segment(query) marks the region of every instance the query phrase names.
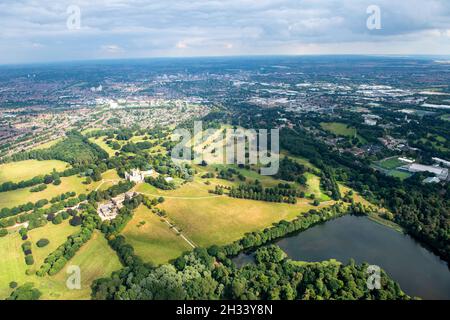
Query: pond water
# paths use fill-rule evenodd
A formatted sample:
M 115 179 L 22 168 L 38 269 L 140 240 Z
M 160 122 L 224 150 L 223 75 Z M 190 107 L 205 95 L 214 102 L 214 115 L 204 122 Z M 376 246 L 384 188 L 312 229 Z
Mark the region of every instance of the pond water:
M 312 262 L 333 259 L 346 263 L 352 258 L 358 263 L 367 262 L 381 267 L 396 281 L 407 294 L 425 299 L 450 299 L 450 271 L 446 262 L 422 246 L 411 237 L 374 222 L 366 217 L 358 217 L 349 215 L 314 227 L 301 233 L 284 238 L 276 242 L 288 255 L 291 259 Z M 253 254 L 241 254 L 233 260 L 238 266 L 253 262 Z

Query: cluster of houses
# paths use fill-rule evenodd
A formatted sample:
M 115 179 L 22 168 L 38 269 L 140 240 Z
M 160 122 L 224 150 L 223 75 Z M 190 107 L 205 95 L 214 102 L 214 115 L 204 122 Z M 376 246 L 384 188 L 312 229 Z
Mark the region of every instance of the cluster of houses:
M 118 214 L 119 210 L 122 208 L 124 200 L 127 198 L 131 198 L 135 196 L 137 194 L 134 192 L 128 192 L 124 194 L 123 194 L 111 199 L 110 201 L 106 203 L 99 206 L 97 211 L 102 221 L 115 219 Z

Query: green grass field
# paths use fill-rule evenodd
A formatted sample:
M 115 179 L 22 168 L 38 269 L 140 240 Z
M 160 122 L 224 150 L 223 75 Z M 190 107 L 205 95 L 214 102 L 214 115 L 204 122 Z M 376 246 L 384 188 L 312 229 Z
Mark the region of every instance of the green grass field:
M 0 209 L 5 207 L 9 208 L 30 202 L 35 202 L 42 199 L 50 199 L 57 195 L 71 191 L 73 191 L 79 194 L 84 193 L 86 194 L 94 190 L 99 186 L 101 182 L 94 182 L 88 185 L 82 183 L 86 179 L 75 176 L 65 177 L 61 178 L 62 183 L 58 186 L 51 184 L 43 191 L 34 193 L 30 191 L 31 187 L 29 188 L 18 189 L 13 191 L 4 192 L 0 193 Z
M 305 199 L 301 200 L 295 205 L 276 203 L 230 198 L 226 196 L 200 199 L 177 199 L 169 198 L 160 206 L 167 211 L 170 221 L 174 222 L 176 226 L 181 228 L 182 232 L 200 246 L 209 246 L 213 244 L 227 244 L 240 238 L 247 233 L 263 229 L 270 226 L 274 223 L 284 219 L 291 220 L 301 214 L 313 208 L 318 208 L 311 205 L 309 201 Z M 323 207 L 332 203 L 323 203 Z
M 74 227 L 69 224 L 68 221 L 64 221 L 61 225 L 56 225 L 49 223 L 45 226 L 40 228 L 34 229 L 28 232 L 29 240 L 33 244 L 32 248 L 33 254 L 35 261 L 35 266 L 40 266 L 44 262 L 45 258 L 67 239 L 67 237 L 79 231 L 80 227 Z M 50 243 L 46 247 L 40 248 L 36 246 L 36 242 L 43 238 L 49 239 Z
M 398 178 L 402 180 L 404 180 L 412 176 L 412 174 L 408 172 L 399 170 L 392 170 L 390 171 L 389 171 L 388 175 L 394 177 Z
M 52 140 L 45 143 L 39 145 L 33 148 L 32 150 L 40 150 L 47 149 L 51 147 L 59 142 L 63 140 L 63 138 L 57 138 L 59 139 Z
M 347 124 L 336 122 L 326 123 L 328 122 L 322 122 L 321 125 L 322 129 L 323 129 L 334 134 L 338 136 L 353 137 L 357 137 L 361 143 L 365 143 L 366 142 L 364 138 L 358 135 L 357 132 L 356 128 L 351 127 L 347 126 Z
M 135 253 L 141 257 L 145 262 L 149 262 L 157 265 L 165 263 L 180 256 L 183 252 L 193 249 L 181 237 L 176 234 L 174 230 L 170 229 L 169 225 L 163 221 L 146 207 L 142 205 L 136 211 L 133 218 L 127 225 L 122 233 L 126 238 L 127 242 L 135 248 Z
M 56 299 L 85 300 L 90 299 L 91 290 L 90 286 L 94 280 L 104 277 L 110 276 L 112 272 L 119 270 L 122 266 L 115 252 L 111 249 L 102 233 L 95 231 L 92 237 L 77 253 L 74 258 L 69 261 L 64 269 L 56 275 L 51 278 L 52 282 L 60 289 L 58 291 L 48 290 L 43 297 L 45 299 Z M 70 266 L 79 266 L 81 273 L 81 290 L 68 290 L 65 284 L 69 275 L 66 270 Z
M 5 237 L 0 239 L 0 251 L 2 255 L 2 259 L 0 259 L 0 270 L 3 270 L 0 274 L 0 298 L 6 297 L 10 291 L 8 286 L 11 281 L 22 283 L 31 281 L 36 283 L 40 283 L 42 279 L 34 276 L 27 276 L 24 272 L 28 269 L 36 270 L 43 262 L 47 255 L 56 249 L 60 245 L 65 242 L 66 238 L 70 235 L 75 233 L 80 228 L 70 226 L 67 221 L 59 225 L 54 225 L 50 223 L 43 227 L 29 231 L 29 239 L 32 243 L 32 248 L 33 256 L 35 260 L 35 264 L 31 266 L 27 266 L 24 261 L 24 255 L 21 248 L 23 241 L 17 231 L 11 233 Z M 42 238 L 46 238 L 50 241 L 49 245 L 43 248 L 38 248 L 35 243 Z
M 101 277 L 109 276 L 112 272 L 121 268 L 121 265 L 117 256 L 113 250 L 109 247 L 106 240 L 100 232 L 96 231 L 91 240 L 78 251 L 74 258 L 69 261 L 64 269 L 55 276 L 38 277 L 34 275 L 25 275 L 27 269 L 37 269 L 48 254 L 54 250 L 66 240 L 67 236 L 76 232 L 77 228 L 72 227 L 66 223 L 59 225 L 47 225 L 41 228 L 30 231 L 30 242 L 32 237 L 33 244 L 37 238 L 45 237 L 50 240 L 50 244 L 44 248 L 37 248 L 33 245 L 33 255 L 35 258 L 35 264 L 30 267 L 25 264 L 24 257 L 21 246 L 23 242 L 17 232 L 0 239 L 0 252 L 2 252 L 2 259 L 0 259 L 0 267 L 2 271 L 0 274 L 0 299 L 6 298 L 12 290 L 8 287 L 11 281 L 15 281 L 21 284 L 28 282 L 32 282 L 43 294 L 41 299 L 89 299 L 90 295 L 90 285 L 92 281 Z M 81 290 L 69 290 L 66 286 L 66 282 L 69 275 L 66 272 L 67 267 L 72 265 L 79 266 L 81 271 Z
M 89 141 L 96 144 L 103 149 L 103 150 L 107 152 L 110 157 L 113 157 L 117 151 L 117 150 L 112 149 L 104 140 L 105 137 L 101 137 L 97 138 L 90 138 Z
M 443 137 L 439 135 L 435 135 L 427 134 L 427 135 L 426 139 L 425 137 L 419 140 L 424 144 L 431 143 L 432 147 L 440 151 L 445 152 L 449 151 L 449 149 L 445 147 L 444 143 L 445 144 L 447 140 Z
M 163 191 L 145 183 L 137 186 L 136 190 L 152 197 L 163 196 L 166 201 L 160 206 L 167 211 L 170 220 L 182 229 L 184 234 L 198 245 L 203 246 L 208 246 L 212 244 L 225 244 L 241 238 L 245 233 L 263 229 L 283 219 L 291 220 L 303 213 L 315 208 L 309 199 L 299 199 L 296 205 L 266 202 L 231 198 L 227 196 L 218 196 L 207 192 L 214 189 L 216 185 L 237 186 L 241 181 L 229 181 L 215 178 L 205 179 L 200 178 L 207 172 L 215 172 L 215 168 L 223 169 L 219 164 L 205 167 L 195 167 L 199 171 L 193 182 L 186 183 L 175 190 Z M 323 202 L 320 206 L 326 206 L 331 204 L 330 198 L 320 190 L 320 178 L 310 173 L 306 173 L 308 187 L 303 187 L 295 184 L 297 188 L 304 190 L 307 195 L 314 193 L 319 200 Z M 253 170 L 237 169 L 250 181 L 258 179 L 267 187 L 276 185 L 281 181 L 269 176 L 262 176 Z
M 17 182 L 30 179 L 37 176 L 51 173 L 54 169 L 57 171 L 63 171 L 70 166 L 69 164 L 58 160 L 47 160 L 43 161 L 33 160 L 25 160 L 27 161 L 13 162 L 0 165 L 0 184 L 8 181 Z
M 376 164 L 382 168 L 387 170 L 391 170 L 399 167 L 405 164 L 397 158 L 399 157 L 394 157 L 390 158 L 384 159 L 376 163 Z

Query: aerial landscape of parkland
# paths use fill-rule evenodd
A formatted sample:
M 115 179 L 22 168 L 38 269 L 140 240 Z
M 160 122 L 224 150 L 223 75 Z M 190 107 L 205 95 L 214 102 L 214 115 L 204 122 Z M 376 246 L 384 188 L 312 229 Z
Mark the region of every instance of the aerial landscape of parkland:
M 450 300 L 450 57 L 431 55 L 326 54 L 320 55 L 230 55 L 97 59 L 0 63 L 0 300 L 413 300 Z M 183 51 L 192 43 L 177 44 Z

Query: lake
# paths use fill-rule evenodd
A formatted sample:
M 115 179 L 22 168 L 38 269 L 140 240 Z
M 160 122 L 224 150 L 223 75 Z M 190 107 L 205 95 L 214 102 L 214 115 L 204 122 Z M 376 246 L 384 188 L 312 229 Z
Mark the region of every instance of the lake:
M 276 242 L 288 255 L 291 259 L 312 262 L 333 259 L 346 263 L 352 258 L 358 263 L 367 262 L 381 267 L 395 280 L 408 295 L 420 297 L 424 299 L 450 299 L 450 271 L 446 263 L 437 256 L 422 246 L 411 237 L 374 222 L 366 217 L 359 217 L 347 215 L 343 217 L 312 228 L 301 233 L 284 238 Z M 252 255 L 242 254 L 232 260 L 239 266 L 253 261 Z

